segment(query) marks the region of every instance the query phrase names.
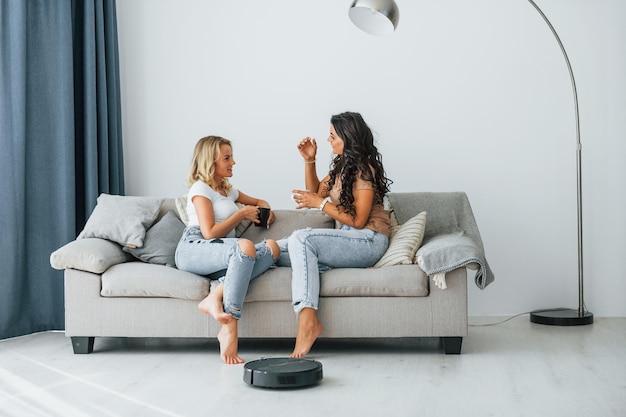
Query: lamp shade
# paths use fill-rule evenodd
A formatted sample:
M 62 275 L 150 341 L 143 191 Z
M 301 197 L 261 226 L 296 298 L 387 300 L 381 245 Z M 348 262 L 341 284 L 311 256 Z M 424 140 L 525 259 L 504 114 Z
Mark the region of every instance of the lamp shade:
M 399 10 L 394 0 L 354 0 L 349 11 L 349 16 L 352 22 L 360 29 L 372 35 L 387 35 L 393 33 L 398 24 L 399 18 Z

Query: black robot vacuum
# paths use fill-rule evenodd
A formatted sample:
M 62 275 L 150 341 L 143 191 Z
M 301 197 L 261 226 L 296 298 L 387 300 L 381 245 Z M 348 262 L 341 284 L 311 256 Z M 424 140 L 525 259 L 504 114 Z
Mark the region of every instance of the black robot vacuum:
M 261 358 L 261 359 L 248 362 L 244 365 L 244 382 L 253 386 L 268 388 L 296 388 L 303 387 L 315 384 L 323 379 L 322 365 L 319 361 L 299 358 Z

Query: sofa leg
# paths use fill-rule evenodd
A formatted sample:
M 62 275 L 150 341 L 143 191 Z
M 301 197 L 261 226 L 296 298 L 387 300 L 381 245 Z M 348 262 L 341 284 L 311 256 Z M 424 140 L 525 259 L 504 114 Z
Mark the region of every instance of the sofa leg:
M 72 345 L 74 354 L 88 354 L 93 352 L 93 349 L 95 337 L 71 337 Z
M 464 339 L 461 337 L 442 337 L 443 345 L 445 354 L 460 354 L 461 352 L 462 340 Z

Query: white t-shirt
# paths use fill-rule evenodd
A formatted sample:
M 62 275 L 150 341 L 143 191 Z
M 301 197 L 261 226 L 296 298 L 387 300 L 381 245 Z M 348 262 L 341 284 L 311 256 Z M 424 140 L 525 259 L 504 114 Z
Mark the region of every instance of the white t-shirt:
M 239 194 L 238 190 L 233 188 L 230 192 L 228 196 L 224 196 L 210 187 L 205 183 L 201 181 L 196 181 L 190 188 L 187 197 L 187 212 L 189 220 L 188 226 L 199 226 L 198 216 L 192 201 L 193 196 L 202 196 L 207 198 L 212 202 L 214 214 L 215 222 L 219 223 L 225 220 L 233 214 L 239 209 L 235 203 L 238 198 Z M 235 228 L 228 233 L 227 238 L 235 237 Z

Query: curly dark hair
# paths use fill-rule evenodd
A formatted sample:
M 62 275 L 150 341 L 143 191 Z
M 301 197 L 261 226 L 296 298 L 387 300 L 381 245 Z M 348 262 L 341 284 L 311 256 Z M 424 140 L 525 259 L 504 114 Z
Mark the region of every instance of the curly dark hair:
M 338 177 L 343 187 L 340 194 L 340 204 L 344 211 L 354 217 L 357 213 L 354 204 L 353 187 L 358 174 L 362 179 L 371 183 L 375 192 L 374 204 L 382 204 L 385 194 L 389 192 L 389 187 L 393 182 L 386 176 L 382 162 L 382 157 L 374 143 L 373 133 L 359 113 L 351 112 L 346 112 L 331 116 L 331 122 L 337 134 L 344 142 L 343 153 L 334 157 L 329 174 L 330 178 L 325 190 L 330 192 Z

